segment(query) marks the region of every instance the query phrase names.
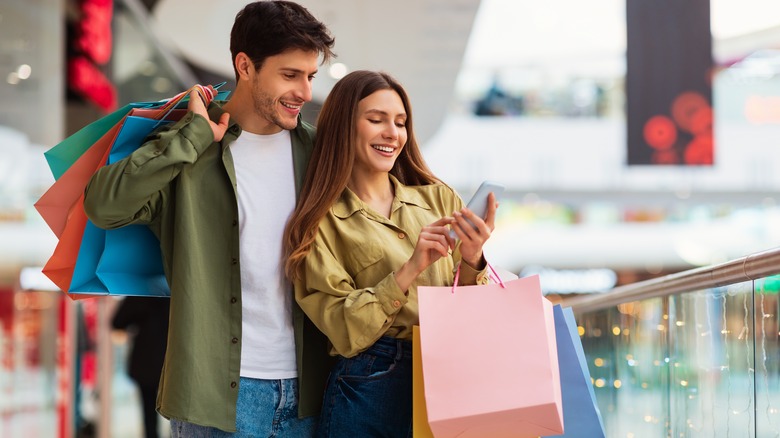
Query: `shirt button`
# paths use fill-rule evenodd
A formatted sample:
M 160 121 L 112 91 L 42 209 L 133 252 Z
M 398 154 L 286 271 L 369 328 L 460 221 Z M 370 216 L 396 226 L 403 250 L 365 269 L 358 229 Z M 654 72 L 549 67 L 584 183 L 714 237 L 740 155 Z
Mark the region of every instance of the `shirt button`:
M 230 387 L 232 388 L 236 388 L 237 384 L 234 380 L 233 382 L 230 383 Z
M 398 233 L 399 240 L 400 239 L 404 239 L 406 237 L 405 233 L 402 232 Z
M 235 226 L 239 223 L 238 222 L 235 218 L 232 222 L 232 225 Z
M 233 265 L 237 264 L 237 260 L 236 258 L 232 258 L 231 261 L 231 262 Z
M 392 304 L 395 308 L 399 308 L 401 306 L 401 302 L 398 300 L 394 300 Z
M 234 345 L 235 344 L 238 342 L 238 339 L 235 337 L 233 337 L 231 341 Z
M 230 301 L 233 304 L 237 302 L 237 298 L 233 297 L 232 297 Z

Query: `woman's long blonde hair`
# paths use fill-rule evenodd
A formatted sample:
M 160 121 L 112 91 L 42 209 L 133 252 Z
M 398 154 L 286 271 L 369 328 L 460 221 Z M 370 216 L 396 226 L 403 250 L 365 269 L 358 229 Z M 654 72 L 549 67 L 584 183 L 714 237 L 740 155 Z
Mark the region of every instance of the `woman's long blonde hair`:
M 361 70 L 350 73 L 337 82 L 325 100 L 317 121 L 317 132 L 314 149 L 297 205 L 286 226 L 283 241 L 285 261 L 285 273 L 289 279 L 293 280 L 299 277 L 305 258 L 309 253 L 317 234 L 319 223 L 347 186 L 355 158 L 355 145 L 358 104 L 361 100 L 379 90 L 393 90 L 401 97 L 406 113 L 407 140 L 390 173 L 405 185 L 426 185 L 440 182 L 429 169 L 423 158 L 414 135 L 412 111 L 408 96 L 401 84 L 386 73 Z

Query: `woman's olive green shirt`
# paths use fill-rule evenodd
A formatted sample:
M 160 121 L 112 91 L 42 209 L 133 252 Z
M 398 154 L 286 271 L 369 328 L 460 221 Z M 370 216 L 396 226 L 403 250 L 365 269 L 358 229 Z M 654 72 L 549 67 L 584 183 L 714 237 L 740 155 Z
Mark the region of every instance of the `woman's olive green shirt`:
M 455 268 L 460 260 L 458 248 L 448 257 L 439 259 L 419 275 L 405 294 L 397 284 L 394 274 L 411 256 L 423 227 L 462 208 L 462 200 L 453 190 L 445 185 L 405 186 L 392 176 L 395 194 L 389 218 L 379 214 L 364 203 L 350 190 L 346 189 L 319 224 L 318 234 L 304 263 L 303 274 L 295 283 L 296 300 L 309 318 L 331 341 L 331 354 L 351 357 L 366 349 L 382 336 L 412 340 L 412 325 L 419 325 L 417 295 L 417 287 L 421 285 L 448 286 L 453 285 Z M 483 284 L 487 282 L 486 270 L 477 271 L 462 262 L 459 284 Z
M 214 143 L 211 128 L 204 118 L 189 112 L 183 119 L 153 137 L 125 159 L 100 169 L 92 178 L 86 190 L 84 206 L 89 218 L 100 228 L 116 228 L 131 224 L 147 224 L 160 241 L 164 269 L 171 289 L 170 320 L 167 350 L 158 392 L 157 409 L 166 417 L 231 431 L 236 431 L 236 404 L 239 387 L 242 329 L 241 264 L 265 263 L 261 260 L 240 260 L 236 177 L 229 145 L 241 134 L 241 129 L 232 119 L 224 138 Z M 327 342 L 305 317 L 296 305 L 293 310 L 300 391 L 300 416 L 317 414 L 321 404 L 323 387 L 331 359 L 327 353 Z M 313 149 L 314 128 L 299 120 L 298 127 L 291 131 L 291 144 L 296 187 L 300 187 Z M 216 122 L 224 111 L 213 102 L 209 107 L 209 117 Z M 278 235 L 267 238 L 281 239 Z

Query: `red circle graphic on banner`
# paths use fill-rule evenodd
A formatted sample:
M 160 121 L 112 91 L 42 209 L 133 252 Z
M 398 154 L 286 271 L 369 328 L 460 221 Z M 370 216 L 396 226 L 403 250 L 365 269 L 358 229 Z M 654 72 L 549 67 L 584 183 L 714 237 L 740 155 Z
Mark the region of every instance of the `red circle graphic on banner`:
M 665 165 L 678 164 L 678 155 L 676 151 L 672 150 L 658 150 L 653 153 L 652 158 L 652 164 Z
M 709 165 L 713 164 L 713 139 L 711 135 L 698 135 L 687 145 L 684 154 L 684 160 L 686 164 L 701 165 Z
M 646 143 L 652 147 L 659 150 L 663 150 L 671 148 L 677 140 L 677 130 L 672 120 L 665 116 L 661 115 L 650 117 L 645 124 L 643 132 Z
M 711 109 L 707 99 L 699 93 L 690 91 L 679 94 L 674 100 L 671 107 L 671 111 L 672 117 L 679 127 L 683 130 L 690 133 L 696 134 L 695 129 L 695 118 L 697 113 L 702 110 Z
M 713 126 L 713 111 L 710 106 L 700 108 L 691 114 L 689 128 L 690 128 L 690 132 L 696 136 L 703 135 L 711 135 Z

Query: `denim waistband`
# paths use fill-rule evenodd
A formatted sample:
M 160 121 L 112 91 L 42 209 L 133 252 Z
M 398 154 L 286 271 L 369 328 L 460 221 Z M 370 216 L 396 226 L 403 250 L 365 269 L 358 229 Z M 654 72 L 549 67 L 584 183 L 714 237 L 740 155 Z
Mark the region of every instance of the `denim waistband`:
M 386 336 L 383 336 L 376 341 L 373 345 L 363 352 L 364 353 L 380 356 L 391 357 L 401 359 L 401 358 L 411 360 L 412 356 L 412 342 L 407 340 L 398 339 Z

